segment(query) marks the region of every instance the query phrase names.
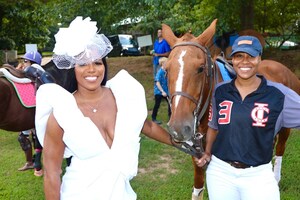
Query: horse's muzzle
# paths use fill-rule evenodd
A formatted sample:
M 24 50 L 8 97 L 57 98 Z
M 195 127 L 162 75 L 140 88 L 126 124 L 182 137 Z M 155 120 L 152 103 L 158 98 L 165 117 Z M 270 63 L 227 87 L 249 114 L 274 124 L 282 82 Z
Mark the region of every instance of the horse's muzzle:
M 175 142 L 185 142 L 191 140 L 191 139 L 193 132 L 193 126 L 190 124 L 186 124 L 182 123 L 178 124 L 174 123 L 170 123 L 168 127 L 169 131 L 169 133 L 172 137 Z

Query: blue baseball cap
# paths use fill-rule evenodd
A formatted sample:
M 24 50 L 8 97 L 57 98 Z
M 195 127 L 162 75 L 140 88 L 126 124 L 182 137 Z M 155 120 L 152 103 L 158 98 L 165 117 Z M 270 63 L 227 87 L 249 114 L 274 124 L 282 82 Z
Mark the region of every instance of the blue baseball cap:
M 230 55 L 231 58 L 235 53 L 239 52 L 243 52 L 248 54 L 252 56 L 252 57 L 256 57 L 262 55 L 262 47 L 260 42 L 256 37 L 250 36 L 240 36 L 235 40 L 233 45 L 232 48 L 232 52 Z

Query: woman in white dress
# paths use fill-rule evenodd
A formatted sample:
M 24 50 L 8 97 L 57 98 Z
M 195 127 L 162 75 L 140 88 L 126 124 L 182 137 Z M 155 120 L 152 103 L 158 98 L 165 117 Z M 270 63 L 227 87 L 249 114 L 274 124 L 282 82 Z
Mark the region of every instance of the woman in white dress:
M 87 18 L 78 17 L 73 20 L 68 28 L 61 28 L 55 36 L 56 41 L 53 59 L 58 68 L 66 69 L 74 67 L 77 84 L 77 90 L 72 94 L 57 84 L 44 84 L 37 90 L 36 126 L 38 137 L 44 148 L 44 155 L 43 159 L 45 171 L 44 180 L 44 187 L 46 199 L 75 199 L 127 200 L 136 199 L 136 194 L 132 189 L 129 182 L 137 173 L 138 165 L 138 156 L 140 145 L 140 132 L 153 139 L 171 145 L 170 136 L 164 129 L 147 119 L 147 110 L 144 87 L 123 69 L 114 77 L 106 83 L 106 67 L 105 56 L 111 51 L 112 47 L 108 39 L 103 35 L 97 33 L 96 23 Z M 71 162 L 61 180 L 62 170 L 62 163 L 64 158 L 71 158 Z

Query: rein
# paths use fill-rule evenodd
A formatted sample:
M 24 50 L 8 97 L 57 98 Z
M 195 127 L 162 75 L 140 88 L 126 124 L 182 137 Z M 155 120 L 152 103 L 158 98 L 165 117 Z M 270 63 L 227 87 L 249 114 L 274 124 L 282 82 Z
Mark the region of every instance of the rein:
M 191 138 L 191 142 L 175 142 L 172 138 L 172 142 L 175 147 L 184 152 L 196 157 L 200 158 L 202 155 L 204 151 L 203 145 L 203 141 L 202 141 L 205 134 L 203 134 L 199 132 L 197 132 L 197 130 L 200 124 L 200 122 L 209 106 L 211 93 L 212 93 L 213 79 L 213 69 L 214 67 L 209 49 L 197 43 L 193 42 L 184 42 L 176 44 L 172 47 L 172 50 L 177 47 L 182 46 L 194 46 L 201 49 L 205 54 L 206 56 L 206 66 L 208 70 L 207 76 L 209 79 L 209 90 L 208 95 L 202 108 L 201 107 L 203 100 L 204 96 L 203 93 L 204 89 L 204 85 L 203 83 L 201 88 L 200 95 L 200 96 L 198 100 L 196 99 L 191 95 L 187 93 L 179 91 L 175 91 L 171 96 L 169 100 L 170 107 L 173 97 L 179 95 L 179 96 L 183 96 L 190 100 L 197 105 L 193 112 L 194 120 L 194 130 L 193 134 Z

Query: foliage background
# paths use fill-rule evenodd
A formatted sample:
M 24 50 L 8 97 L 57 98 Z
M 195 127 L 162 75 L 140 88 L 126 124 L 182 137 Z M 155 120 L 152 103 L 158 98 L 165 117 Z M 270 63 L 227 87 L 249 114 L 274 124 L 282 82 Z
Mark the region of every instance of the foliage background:
M 59 27 L 66 27 L 76 16 L 91 17 L 91 19 L 98 22 L 98 26 L 104 34 L 124 33 L 145 34 L 151 34 L 155 39 L 157 30 L 163 22 L 169 25 L 179 34 L 191 31 L 196 35 L 202 32 L 215 18 L 219 18 L 217 34 L 234 30 L 238 31 L 250 28 L 269 35 L 273 35 L 282 36 L 281 41 L 287 40 L 293 35 L 299 35 L 300 1 L 294 0 L 170 0 L 166 1 L 160 0 L 80 0 L 0 0 L 0 37 L 8 37 L 15 41 L 17 50 L 23 52 L 25 43 L 37 43 L 40 50 L 52 50 L 54 43 L 54 35 L 58 30 Z M 120 22 L 126 18 L 129 24 L 121 25 Z

